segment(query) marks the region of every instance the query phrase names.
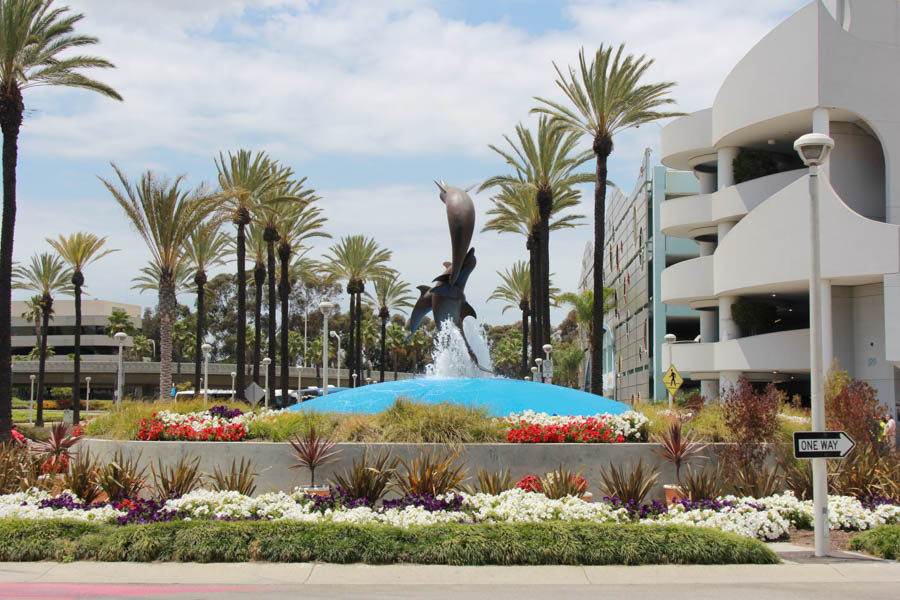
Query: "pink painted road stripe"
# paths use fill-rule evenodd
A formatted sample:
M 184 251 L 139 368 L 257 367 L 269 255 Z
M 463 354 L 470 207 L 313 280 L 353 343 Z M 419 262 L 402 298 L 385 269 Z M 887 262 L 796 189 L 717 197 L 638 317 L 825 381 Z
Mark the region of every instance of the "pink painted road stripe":
M 269 589 L 264 587 L 219 586 L 173 585 L 100 584 L 60 583 L 8 583 L 0 586 L 0 599 L 20 599 L 37 598 L 57 600 L 66 600 L 88 598 L 97 598 L 117 596 L 130 596 L 137 597 L 144 596 L 185 594 L 205 592 L 250 591 L 265 591 Z

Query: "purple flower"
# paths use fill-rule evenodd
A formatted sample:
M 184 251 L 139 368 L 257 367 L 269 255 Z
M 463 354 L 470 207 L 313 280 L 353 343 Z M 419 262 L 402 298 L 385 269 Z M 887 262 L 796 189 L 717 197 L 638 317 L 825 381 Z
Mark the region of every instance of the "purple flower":
M 229 409 L 223 405 L 218 405 L 211 407 L 208 411 L 211 416 L 229 420 L 235 417 L 243 415 L 243 412 L 239 409 Z

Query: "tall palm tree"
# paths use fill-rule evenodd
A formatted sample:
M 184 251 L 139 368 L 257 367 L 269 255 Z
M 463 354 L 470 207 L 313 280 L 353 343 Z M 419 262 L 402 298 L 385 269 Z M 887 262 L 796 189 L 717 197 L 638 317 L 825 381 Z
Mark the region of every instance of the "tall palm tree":
M 14 269 L 12 285 L 13 289 L 20 289 L 36 292 L 41 297 L 40 308 L 42 317 L 41 336 L 39 351 L 38 395 L 38 405 L 36 423 L 38 427 L 43 427 L 43 408 L 45 365 L 47 349 L 47 333 L 50 315 L 53 309 L 53 296 L 59 293 L 72 294 L 72 272 L 61 258 L 48 252 L 37 255 L 33 255 L 28 266 L 18 266 Z
M 195 395 L 201 388 L 201 377 L 202 345 L 206 337 L 205 314 L 205 290 L 208 279 L 207 270 L 224 264 L 230 248 L 230 240 L 224 232 L 220 231 L 221 221 L 217 219 L 211 219 L 203 224 L 190 234 L 186 248 L 186 252 L 190 268 L 195 271 L 193 282 L 196 286 L 197 304 L 197 318 L 195 338 L 195 353 L 194 360 L 195 364 L 194 385 Z
M 530 308 L 529 301 L 531 297 L 531 279 L 529 266 L 523 261 L 516 261 L 511 268 L 502 273 L 497 271 L 503 283 L 496 287 L 487 300 L 499 300 L 506 303 L 501 312 L 505 313 L 509 308 L 518 308 L 522 313 L 522 376 L 527 375 L 530 365 L 528 357 L 528 320 Z
M 159 398 L 162 402 L 168 398 L 172 384 L 172 335 L 176 306 L 176 277 L 189 261 L 186 249 L 191 236 L 218 207 L 213 198 L 203 189 L 188 191 L 184 189 L 184 177 L 180 176 L 172 180 L 158 178 L 152 171 L 145 172 L 133 186 L 118 167 L 112 165 L 118 178 L 118 186 L 102 178 L 103 183 L 123 210 L 133 226 L 144 240 L 151 255 L 151 263 L 159 272 L 160 360 Z
M 524 185 L 510 185 L 500 184 L 500 192 L 491 198 L 492 206 L 487 212 L 490 217 L 481 231 L 496 231 L 500 233 L 516 233 L 525 237 L 529 258 L 530 291 L 529 314 L 531 318 L 531 333 L 532 359 L 537 358 L 536 351 L 544 345 L 540 340 L 541 329 L 538 311 L 531 308 L 538 305 L 536 291 L 538 285 L 536 278 L 538 255 L 535 237 L 540 221 L 535 195 Z M 581 225 L 582 215 L 560 213 L 577 205 L 579 201 L 579 194 L 571 189 L 554 196 L 551 211 L 550 232 Z
M 246 358 L 246 300 L 245 227 L 253 221 L 251 212 L 259 199 L 281 183 L 277 169 L 273 168 L 273 163 L 264 152 L 253 153 L 243 149 L 234 154 L 228 153 L 227 157 L 220 153 L 216 163 L 218 174 L 219 189 L 218 196 L 221 206 L 237 229 L 236 241 L 237 267 L 237 297 L 236 384 L 238 397 L 243 397 L 245 386 Z
M 246 247 L 249 253 L 249 257 L 254 263 L 252 274 L 255 293 L 254 322 L 254 331 L 252 379 L 254 383 L 259 384 L 260 352 L 262 342 L 261 317 L 263 287 L 266 277 L 267 244 L 264 238 L 264 228 L 257 223 L 252 223 L 247 227 L 246 236 Z
M 82 321 L 81 302 L 82 288 L 84 284 L 83 268 L 118 249 L 103 248 L 107 237 L 99 237 L 92 233 L 78 232 L 67 237 L 60 235 L 56 240 L 48 238 L 48 242 L 72 270 L 72 277 L 71 282 L 74 288 L 75 327 L 74 342 L 74 361 L 72 391 L 73 413 L 73 424 L 77 425 L 80 420 L 80 371 L 81 349 L 81 325 Z
M 387 338 L 386 334 L 387 324 L 391 316 L 391 312 L 404 308 L 412 307 L 415 299 L 408 284 L 399 279 L 395 271 L 390 277 L 378 278 L 374 280 L 374 294 L 366 293 L 367 299 L 374 309 L 378 308 L 378 315 L 381 321 L 380 374 L 380 381 L 384 383 L 384 376 L 386 360 L 386 344 Z
M 574 309 L 576 323 L 581 326 L 586 333 L 586 337 L 589 343 L 592 338 L 594 322 L 594 297 L 593 290 L 585 290 L 579 294 L 568 292 L 560 295 L 556 298 L 560 304 L 568 304 Z M 614 309 L 616 304 L 615 293 L 614 288 L 604 288 L 603 301 L 604 312 Z
M 508 152 L 493 145 L 488 146 L 502 157 L 515 171 L 515 175 L 502 175 L 491 177 L 482 184 L 481 190 L 501 185 L 523 188 L 535 198 L 538 211 L 538 222 L 533 242 L 537 244 L 536 277 L 536 304 L 534 308 L 539 314 L 540 331 L 538 341 L 540 346 L 550 341 L 549 250 L 550 220 L 555 195 L 571 193 L 576 201 L 581 195 L 572 186 L 592 181 L 592 175 L 575 171 L 591 158 L 591 152 L 587 151 L 576 154 L 575 149 L 580 135 L 574 132 L 567 132 L 551 126 L 549 118 L 543 115 L 539 118 L 537 136 L 521 124 L 516 126 L 517 143 L 507 136 L 503 136 L 513 151 Z
M 141 274 L 131 279 L 132 284 L 131 289 L 136 290 L 140 293 L 147 292 L 159 292 L 162 273 L 156 262 L 152 260 L 138 271 Z M 193 291 L 193 275 L 189 261 L 183 261 L 178 266 L 172 278 L 174 282 L 176 296 Z M 127 326 L 131 326 L 131 322 L 124 311 L 120 311 L 125 315 Z M 118 322 L 113 325 L 111 316 L 111 325 L 118 326 Z M 114 313 L 121 309 L 112 309 Z M 113 331 L 107 335 L 112 335 L 116 332 Z M 132 335 L 129 331 L 125 332 Z
M 68 7 L 53 7 L 53 0 L 1 0 L 0 5 L 0 113 L 0 128 L 3 138 L 3 205 L 0 232 L 0 339 L 0 441 L 10 438 L 12 425 L 11 318 L 11 290 L 16 198 L 17 143 L 25 109 L 23 89 L 40 86 L 61 86 L 87 89 L 118 100 L 122 98 L 111 87 L 83 75 L 80 70 L 92 68 L 112 68 L 112 64 L 100 58 L 67 52 L 79 47 L 98 43 L 97 38 L 74 34 L 74 25 L 83 18 L 82 14 L 69 12 Z
M 304 271 L 315 268 L 314 261 L 304 256 L 302 242 L 315 237 L 332 237 L 322 229 L 327 220 L 322 214 L 322 210 L 311 203 L 317 198 L 311 193 L 306 199 L 306 204 L 293 203 L 286 206 L 282 214 L 282 220 L 279 225 L 280 237 L 277 251 L 281 269 L 279 285 L 281 312 L 281 378 L 283 402 L 288 402 L 289 380 L 289 297 L 293 281 L 303 276 Z M 292 265 L 298 272 L 292 275 L 291 270 Z M 303 250 L 298 254 L 294 253 L 299 250 Z M 298 259 L 292 261 L 292 257 Z
M 594 208 L 593 290 L 604 289 L 603 264 L 607 175 L 607 160 L 613 150 L 613 135 L 620 131 L 664 118 L 683 115 L 678 112 L 663 112 L 656 109 L 675 102 L 668 94 L 676 84 L 672 82 L 641 84 L 641 79 L 654 61 L 643 55 L 636 57 L 632 55 L 623 56 L 624 43 L 613 54 L 613 47 L 600 45 L 589 65 L 583 49 L 579 52 L 579 71 L 569 67 L 568 77 L 553 63 L 559 78 L 555 81 L 567 98 L 571 106 L 536 97 L 543 106 L 535 107 L 532 111 L 550 116 L 554 126 L 590 138 L 596 161 Z M 591 393 L 602 394 L 602 327 L 594 327 L 591 342 Z M 594 315 L 603 320 L 602 294 L 594 294 Z
M 348 367 L 357 374 L 359 382 L 362 377 L 362 353 L 361 324 L 362 318 L 361 297 L 365 289 L 365 280 L 388 276 L 391 270 L 387 265 L 391 257 L 391 251 L 381 248 L 374 239 L 359 235 L 343 236 L 324 257 L 323 270 L 331 274 L 336 278 L 347 280 L 347 291 L 350 295 L 350 331 Z

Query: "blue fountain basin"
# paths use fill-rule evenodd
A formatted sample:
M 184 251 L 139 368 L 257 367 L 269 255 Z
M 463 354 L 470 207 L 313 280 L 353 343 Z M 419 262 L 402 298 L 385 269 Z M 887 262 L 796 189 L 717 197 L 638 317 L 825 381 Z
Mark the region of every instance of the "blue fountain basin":
M 569 415 L 620 414 L 632 408 L 608 398 L 565 387 L 522 380 L 465 378 L 448 379 L 420 378 L 378 383 L 323 396 L 292 406 L 289 410 L 300 411 L 361 413 L 369 414 L 381 412 L 389 408 L 399 396 L 430 404 L 451 402 L 473 407 L 484 406 L 494 417 L 503 417 L 528 410 L 550 414 Z

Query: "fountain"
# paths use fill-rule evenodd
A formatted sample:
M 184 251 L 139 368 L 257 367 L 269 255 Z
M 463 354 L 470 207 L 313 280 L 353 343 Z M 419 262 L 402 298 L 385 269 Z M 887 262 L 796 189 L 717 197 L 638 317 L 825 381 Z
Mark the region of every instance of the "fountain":
M 499 417 L 528 410 L 567 415 L 620 414 L 631 407 L 607 398 L 556 385 L 496 377 L 491 370 L 490 349 L 481 327 L 476 322 L 476 313 L 465 297 L 465 285 L 476 264 L 474 247 L 469 248 L 474 228 L 474 206 L 466 191 L 441 182 L 437 183 L 446 209 L 451 239 L 451 261 L 444 263 L 444 271 L 433 280 L 434 285 L 419 285 L 420 297 L 410 315 L 409 327 L 411 336 L 428 313 L 432 311 L 439 328 L 432 354 L 433 363 L 427 366 L 425 377 L 367 385 L 323 396 L 291 407 L 295 411 L 375 413 L 388 409 L 399 396 L 426 403 L 451 402 L 471 406 L 483 406 L 494 416 Z

